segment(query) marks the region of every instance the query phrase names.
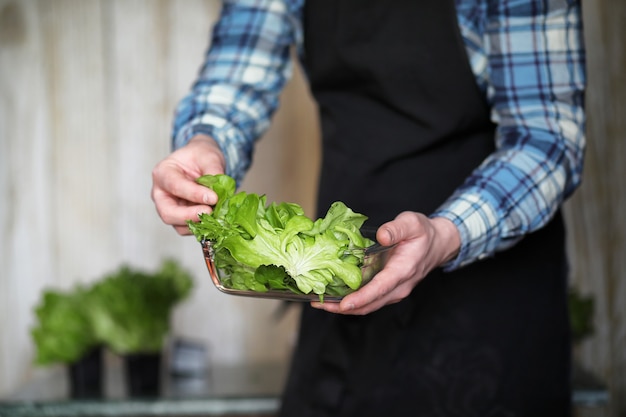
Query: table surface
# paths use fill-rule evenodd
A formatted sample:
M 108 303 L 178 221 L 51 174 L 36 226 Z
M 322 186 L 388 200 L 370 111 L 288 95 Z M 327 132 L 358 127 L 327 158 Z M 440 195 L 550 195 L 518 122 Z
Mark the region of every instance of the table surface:
M 283 363 L 268 363 L 248 365 L 213 366 L 204 374 L 192 376 L 175 376 L 163 372 L 159 396 L 143 398 L 133 398 L 126 393 L 123 368 L 121 361 L 108 362 L 104 374 L 102 398 L 84 399 L 69 399 L 69 384 L 66 368 L 57 367 L 44 374 L 37 377 L 10 395 L 0 399 L 0 417 L 18 416 L 22 417 L 53 416 L 166 416 L 239 414 L 240 415 L 274 415 L 280 406 L 279 399 L 287 373 L 287 366 Z
M 77 416 L 189 416 L 234 415 L 275 415 L 280 405 L 280 396 L 287 373 L 287 366 L 283 362 L 240 366 L 214 366 L 202 376 L 190 377 L 174 377 L 170 375 L 163 375 L 160 395 L 153 398 L 133 398 L 126 395 L 121 366 L 106 366 L 103 397 L 99 399 L 89 399 L 73 400 L 68 398 L 68 382 L 65 369 L 59 368 L 43 377 L 38 377 L 11 395 L 0 399 L 0 417 Z M 573 377 L 574 381 L 573 403 L 577 407 L 604 407 L 609 399 L 607 390 L 593 375 L 575 366 Z

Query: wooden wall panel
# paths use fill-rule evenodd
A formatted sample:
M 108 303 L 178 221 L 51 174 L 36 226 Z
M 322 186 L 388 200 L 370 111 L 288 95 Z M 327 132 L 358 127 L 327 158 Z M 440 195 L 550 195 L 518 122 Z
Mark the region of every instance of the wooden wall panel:
M 566 214 L 570 228 L 570 250 L 572 257 L 572 281 L 583 293 L 595 296 L 596 310 L 594 336 L 583 343 L 578 354 L 583 364 L 598 374 L 609 386 L 611 401 L 607 413 L 611 416 L 625 416 L 626 411 L 626 256 L 626 171 L 624 161 L 626 157 L 626 75 L 626 26 L 626 3 L 621 0 L 596 0 L 583 2 L 588 64 L 588 82 L 587 103 L 588 125 L 587 133 L 588 147 L 583 185 L 568 205 Z
M 0 391 L 13 387 L 30 367 L 30 357 L 22 352 L 31 343 L 26 330 L 31 323 L 29 309 L 38 296 L 37 289 L 49 281 L 47 274 L 49 270 L 54 268 L 54 256 L 49 249 L 52 237 L 49 204 L 53 195 L 46 178 L 50 168 L 50 160 L 45 156 L 51 152 L 52 143 L 45 138 L 50 129 L 48 113 L 40 19 L 34 2 L 0 3 L 0 237 L 0 359 Z
M 45 178 L 52 194 L 43 207 L 50 214 L 51 234 L 50 245 L 54 252 L 55 268 L 50 271 L 58 284 L 67 287 L 78 281 L 86 281 L 105 270 L 115 246 L 111 240 L 102 237 L 109 235 L 114 214 L 108 207 L 115 193 L 108 176 L 115 165 L 113 150 L 115 143 L 111 139 L 106 114 L 107 95 L 104 28 L 101 3 L 64 0 L 51 2 L 37 2 L 37 9 L 40 17 L 43 66 L 46 72 L 44 81 L 47 94 L 47 113 L 50 129 L 44 139 L 51 141 L 50 151 L 42 156 L 50 162 Z M 29 93 L 33 101 L 38 98 L 37 91 Z
M 296 316 L 294 311 L 278 323 L 273 315 L 279 302 L 249 300 L 222 295 L 210 283 L 198 243 L 191 237 L 183 238 L 161 223 L 150 199 L 151 169 L 170 149 L 170 129 L 175 103 L 186 93 L 199 68 L 208 43 L 210 28 L 220 9 L 219 0 L 172 1 L 25 0 L 0 2 L 0 175 L 0 235 L 0 264 L 3 268 L 0 283 L 0 393 L 14 389 L 35 372 L 43 372 L 32 367 L 33 349 L 28 332 L 33 323 L 32 310 L 44 287 L 67 288 L 79 282 L 90 282 L 125 263 L 152 269 L 165 257 L 175 257 L 193 272 L 197 282 L 193 294 L 174 314 L 172 335 L 198 339 L 210 345 L 212 360 L 219 362 L 260 361 L 286 359 L 292 345 Z M 316 175 L 312 172 L 289 175 L 293 166 L 283 160 L 293 156 L 293 139 L 299 129 L 293 117 L 285 118 L 280 110 L 276 120 L 288 120 L 269 131 L 258 152 L 269 155 L 266 164 L 256 163 L 249 188 L 295 201 L 313 194 L 308 185 L 294 188 L 293 179 Z M 285 93 L 297 101 L 304 87 L 296 80 Z M 271 149 L 285 150 L 278 161 Z M 295 188 L 296 194 L 284 191 Z

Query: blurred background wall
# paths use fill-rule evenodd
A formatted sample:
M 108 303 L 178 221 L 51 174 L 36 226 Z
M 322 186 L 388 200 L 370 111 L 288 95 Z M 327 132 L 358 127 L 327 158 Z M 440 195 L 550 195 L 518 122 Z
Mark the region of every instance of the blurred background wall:
M 597 373 L 608 384 L 611 400 L 604 416 L 626 417 L 626 163 L 626 32 L 626 2 L 622 0 L 583 0 L 588 72 L 587 109 L 588 118 L 587 135 L 588 145 L 583 186 L 566 205 L 572 270 L 572 284 L 583 293 L 592 295 L 595 302 L 594 335 L 583 342 L 576 353 L 585 366 Z
M 0 394 L 13 391 L 39 370 L 32 366 L 33 348 L 28 331 L 33 323 L 33 309 L 43 288 L 69 288 L 77 283 L 94 281 L 124 263 L 155 269 L 164 257 L 174 257 L 194 274 L 196 285 L 192 297 L 176 308 L 173 334 L 202 340 L 210 346 L 212 362 L 245 363 L 287 359 L 297 327 L 297 310 L 278 320 L 274 316 L 278 303 L 222 295 L 210 284 L 199 246 L 192 237 L 183 238 L 161 223 L 150 200 L 151 170 L 170 151 L 169 137 L 173 108 L 192 83 L 206 49 L 210 30 L 221 6 L 217 0 L 0 0 L 0 237 Z M 585 366 L 598 374 L 609 385 L 612 400 L 608 416 L 626 416 L 626 203 L 625 198 L 626 68 L 626 3 L 622 0 L 587 0 L 584 5 L 589 62 L 588 127 L 589 144 L 585 182 L 566 207 L 572 263 L 572 285 L 596 298 L 595 333 L 576 352 Z M 319 155 L 317 121 L 302 75 L 298 70 L 284 92 L 281 106 L 272 128 L 259 144 L 254 164 L 242 188 L 267 195 L 269 200 L 299 202 L 312 216 Z
M 292 345 L 297 315 L 294 311 L 278 321 L 274 315 L 278 302 L 237 298 L 219 293 L 210 281 L 199 244 L 191 237 L 181 237 L 159 220 L 150 197 L 152 167 L 170 152 L 170 130 L 174 105 L 187 92 L 199 68 L 221 2 L 208 0 L 164 1 L 25 0 L 0 2 L 0 237 L 0 344 L 0 392 L 13 391 L 39 369 L 32 368 L 33 348 L 28 330 L 33 326 L 33 309 L 44 287 L 66 289 L 78 283 L 94 281 L 125 263 L 141 268 L 155 269 L 165 257 L 175 258 L 194 274 L 196 286 L 191 297 L 175 310 L 173 335 L 201 340 L 209 345 L 212 361 L 224 363 L 285 360 Z M 299 72 L 282 95 L 285 103 L 259 148 L 254 166 L 242 188 L 267 194 L 270 201 L 293 201 L 301 203 L 312 215 L 317 163 L 317 129 L 313 109 Z

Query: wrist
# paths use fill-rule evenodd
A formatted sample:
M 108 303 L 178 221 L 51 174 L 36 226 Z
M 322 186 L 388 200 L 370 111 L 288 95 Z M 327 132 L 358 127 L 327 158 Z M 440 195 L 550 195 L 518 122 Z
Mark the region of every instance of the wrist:
M 217 142 L 217 141 L 210 136 L 206 134 L 202 133 L 198 133 L 191 137 L 188 143 L 189 144 L 203 144 L 212 146 L 220 148 Z
M 448 262 L 454 259 L 459 253 L 461 245 L 461 238 L 459 230 L 451 220 L 443 217 L 434 217 L 430 219 L 435 231 L 435 242 L 436 248 L 440 256 L 440 265 Z

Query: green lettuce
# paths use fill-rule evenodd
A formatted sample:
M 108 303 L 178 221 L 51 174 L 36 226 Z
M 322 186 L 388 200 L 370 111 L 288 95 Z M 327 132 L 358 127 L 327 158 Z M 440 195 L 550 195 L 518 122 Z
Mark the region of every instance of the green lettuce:
M 31 333 L 36 349 L 35 364 L 40 365 L 48 365 L 54 363 L 72 363 L 77 361 L 91 349 L 97 346 L 99 342 L 94 332 L 89 319 L 89 291 L 79 286 L 70 292 L 63 292 L 49 289 L 44 291 L 40 303 L 35 307 L 36 325 L 32 328 Z
M 173 260 L 164 260 L 159 270 L 154 273 L 149 273 L 124 265 L 95 284 L 91 290 L 90 318 L 93 331 L 101 342 L 119 354 L 160 352 L 170 328 L 170 317 L 173 307 L 187 297 L 193 286 L 192 276 Z
M 170 327 L 170 318 L 173 308 L 190 294 L 193 287 L 192 275 L 173 260 L 165 259 L 158 270 L 150 273 L 124 265 L 88 286 L 77 286 L 69 291 L 46 290 L 35 309 L 36 321 L 31 333 L 36 349 L 35 364 L 48 365 L 54 363 L 74 363 L 95 347 L 104 346 L 119 354 L 157 352 L 161 350 Z
M 213 189 L 219 197 L 212 213 L 200 213 L 198 221 L 188 221 L 188 227 L 199 241 L 211 240 L 215 253 L 215 262 L 227 286 L 237 289 L 258 291 L 285 290 L 300 294 L 318 294 L 322 301 L 324 295 L 342 296 L 360 287 L 362 280 L 360 267 L 363 261 L 364 249 L 375 242 L 363 236 L 360 229 L 368 217 L 354 212 L 342 202 L 333 203 L 324 217 L 314 221 L 306 216 L 302 207 L 294 203 L 267 203 L 265 196 L 244 192 L 236 192 L 235 180 L 227 175 L 207 175 L 197 179 L 198 183 Z

